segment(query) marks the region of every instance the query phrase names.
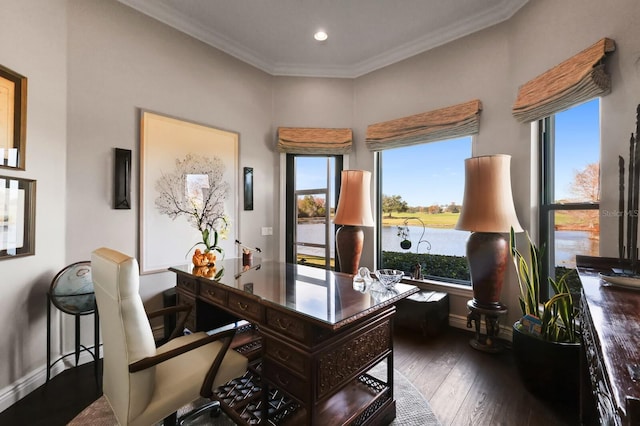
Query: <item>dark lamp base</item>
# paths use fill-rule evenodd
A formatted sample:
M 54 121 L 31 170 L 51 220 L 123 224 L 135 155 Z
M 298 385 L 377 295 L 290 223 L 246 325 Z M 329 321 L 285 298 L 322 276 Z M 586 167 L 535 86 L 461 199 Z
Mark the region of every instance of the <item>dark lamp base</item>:
M 508 258 L 508 242 L 503 234 L 495 233 L 473 232 L 469 238 L 467 244 L 467 254 L 473 290 L 474 304 L 478 308 L 501 311 L 500 297 Z
M 355 275 L 357 273 L 362 252 L 364 239 L 364 233 L 361 227 L 357 226 L 351 226 L 343 225 L 336 231 L 336 248 L 338 260 L 340 267 L 340 272 L 343 272 Z

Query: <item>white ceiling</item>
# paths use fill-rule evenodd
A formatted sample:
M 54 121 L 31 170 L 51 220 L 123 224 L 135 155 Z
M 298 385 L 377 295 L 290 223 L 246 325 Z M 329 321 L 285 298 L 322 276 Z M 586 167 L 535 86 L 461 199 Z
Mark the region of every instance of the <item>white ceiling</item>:
M 529 0 L 118 0 L 129 6 L 273 75 L 333 77 L 353 78 L 399 61 L 496 24 L 508 19 Z M 321 28 L 329 34 L 328 40 L 320 43 L 313 39 L 313 34 Z

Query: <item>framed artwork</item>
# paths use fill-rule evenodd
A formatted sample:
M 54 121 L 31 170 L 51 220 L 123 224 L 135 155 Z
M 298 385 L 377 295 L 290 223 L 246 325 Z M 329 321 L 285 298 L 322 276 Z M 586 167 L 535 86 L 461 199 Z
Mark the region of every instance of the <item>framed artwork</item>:
M 7 68 L 0 66 L 0 167 L 25 170 L 26 138 L 26 115 L 27 93 L 27 78 Z
M 209 203 L 223 214 L 223 219 L 216 221 L 221 237 L 218 242 L 228 257 L 235 257 L 235 241 L 238 237 L 238 215 L 239 182 L 238 145 L 239 137 L 237 133 L 150 112 L 141 111 L 140 186 L 140 216 L 139 257 L 141 274 L 164 272 L 169 267 L 190 263 L 195 245 L 203 241 L 203 234 L 197 227 L 192 211 L 203 211 L 203 203 Z M 168 197 L 176 203 L 167 203 Z M 181 207 L 173 209 L 174 204 Z
M 23 256 L 33 255 L 35 251 L 35 215 L 36 181 L 6 176 L 0 176 L 0 260 Z
M 249 210 L 253 210 L 253 168 L 249 167 L 244 167 L 243 171 L 244 181 L 244 210 L 248 211 Z

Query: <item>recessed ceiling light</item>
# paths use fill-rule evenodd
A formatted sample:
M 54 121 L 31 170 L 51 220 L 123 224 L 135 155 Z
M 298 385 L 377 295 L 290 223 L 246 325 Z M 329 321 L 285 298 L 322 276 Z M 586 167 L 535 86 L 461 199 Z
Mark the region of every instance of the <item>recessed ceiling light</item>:
M 319 31 L 314 34 L 314 36 L 315 40 L 319 41 L 323 41 L 327 40 L 328 36 L 326 32 L 322 31 Z

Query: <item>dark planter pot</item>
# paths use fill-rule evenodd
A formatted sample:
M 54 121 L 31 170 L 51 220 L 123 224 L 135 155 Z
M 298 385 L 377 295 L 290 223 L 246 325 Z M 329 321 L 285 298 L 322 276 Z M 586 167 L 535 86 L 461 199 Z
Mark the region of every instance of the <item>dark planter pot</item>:
M 561 402 L 577 406 L 579 399 L 580 371 L 580 343 L 559 343 L 542 340 L 519 330 L 514 323 L 513 330 L 512 350 L 518 372 L 528 390 L 542 399 L 555 402 Z
M 410 240 L 404 239 L 406 240 L 401 241 L 400 245 L 402 249 L 408 250 L 409 249 L 410 249 L 412 244 Z

